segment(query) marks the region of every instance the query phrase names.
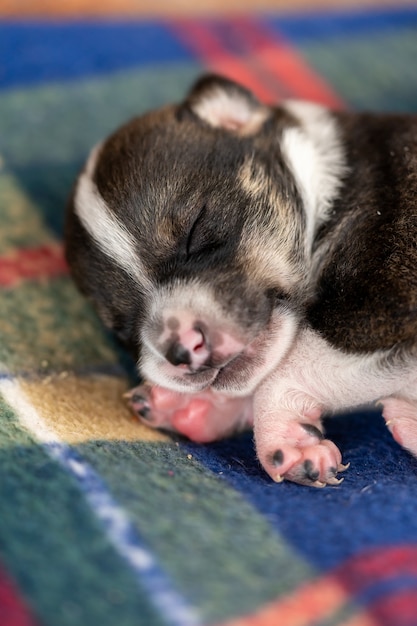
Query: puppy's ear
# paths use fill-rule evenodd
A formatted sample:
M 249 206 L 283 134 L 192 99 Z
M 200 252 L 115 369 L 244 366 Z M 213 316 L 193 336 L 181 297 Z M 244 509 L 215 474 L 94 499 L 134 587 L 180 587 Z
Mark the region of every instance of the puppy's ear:
M 223 77 L 215 75 L 207 75 L 200 79 L 191 90 L 185 103 L 185 107 L 204 122 L 215 128 L 221 128 L 242 135 L 251 135 L 257 133 L 270 114 L 270 109 L 266 106 L 262 105 L 252 93 L 241 85 Z

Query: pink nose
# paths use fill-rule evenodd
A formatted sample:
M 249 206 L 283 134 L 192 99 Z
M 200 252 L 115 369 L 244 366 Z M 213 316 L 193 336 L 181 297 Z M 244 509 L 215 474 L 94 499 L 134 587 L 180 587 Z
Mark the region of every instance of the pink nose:
M 207 340 L 203 332 L 198 328 L 191 328 L 186 331 L 181 333 L 177 341 L 171 344 L 165 355 L 166 359 L 172 364 L 176 366 L 186 365 L 192 370 L 197 370 L 205 363 L 210 355 L 210 351 Z

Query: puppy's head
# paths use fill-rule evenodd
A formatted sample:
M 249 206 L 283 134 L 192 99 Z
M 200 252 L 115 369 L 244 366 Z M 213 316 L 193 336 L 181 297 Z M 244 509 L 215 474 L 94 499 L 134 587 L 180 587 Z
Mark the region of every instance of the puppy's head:
M 297 172 L 298 156 L 311 167 L 309 152 L 316 150 L 308 125 L 291 106 L 276 108 L 264 106 L 239 85 L 218 77 L 207 77 L 197 83 L 184 102 L 134 119 L 93 150 L 75 188 L 69 204 L 66 229 L 67 257 L 77 283 L 93 302 L 105 323 L 136 353 L 141 374 L 153 383 L 179 391 L 196 392 L 209 386 L 239 394 L 251 393 L 263 377 L 273 369 L 291 344 L 297 324 L 297 311 L 305 297 L 312 233 L 319 218 L 313 212 L 325 212 L 326 199 L 318 203 L 311 175 Z M 326 112 L 314 107 L 305 116 L 312 128 Z

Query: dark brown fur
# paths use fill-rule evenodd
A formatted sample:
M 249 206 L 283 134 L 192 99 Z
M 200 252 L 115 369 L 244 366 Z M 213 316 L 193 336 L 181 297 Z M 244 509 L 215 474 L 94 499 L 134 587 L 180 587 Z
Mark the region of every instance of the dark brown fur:
M 321 231 L 317 244 L 330 240 L 330 247 L 321 265 L 315 300 L 308 313 L 308 318 L 313 327 L 322 333 L 333 345 L 346 351 L 367 352 L 388 348 L 400 343 L 414 346 L 417 335 L 417 119 L 412 116 L 406 116 L 342 113 L 337 115 L 348 157 L 349 173 L 339 198 L 335 204 L 329 221 Z

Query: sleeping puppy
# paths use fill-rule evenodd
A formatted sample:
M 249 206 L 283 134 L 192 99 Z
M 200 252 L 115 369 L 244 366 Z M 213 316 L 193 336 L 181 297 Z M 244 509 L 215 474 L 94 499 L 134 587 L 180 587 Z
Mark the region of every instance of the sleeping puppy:
M 312 103 L 289 101 L 277 107 L 264 106 L 248 90 L 222 77 L 206 76 L 199 81 L 181 104 L 169 106 L 132 120 L 93 150 L 69 200 L 66 228 L 66 253 L 75 281 L 92 302 L 106 325 L 133 351 L 144 383 L 129 394 L 131 408 L 152 426 L 176 430 L 196 441 L 211 441 L 253 424 L 257 455 L 264 469 L 277 483 L 285 479 L 317 487 L 341 482 L 338 473 L 346 469 L 336 446 L 323 435 L 322 415 L 379 400 L 388 426 L 396 440 L 417 456 L 417 117 L 333 112 Z

